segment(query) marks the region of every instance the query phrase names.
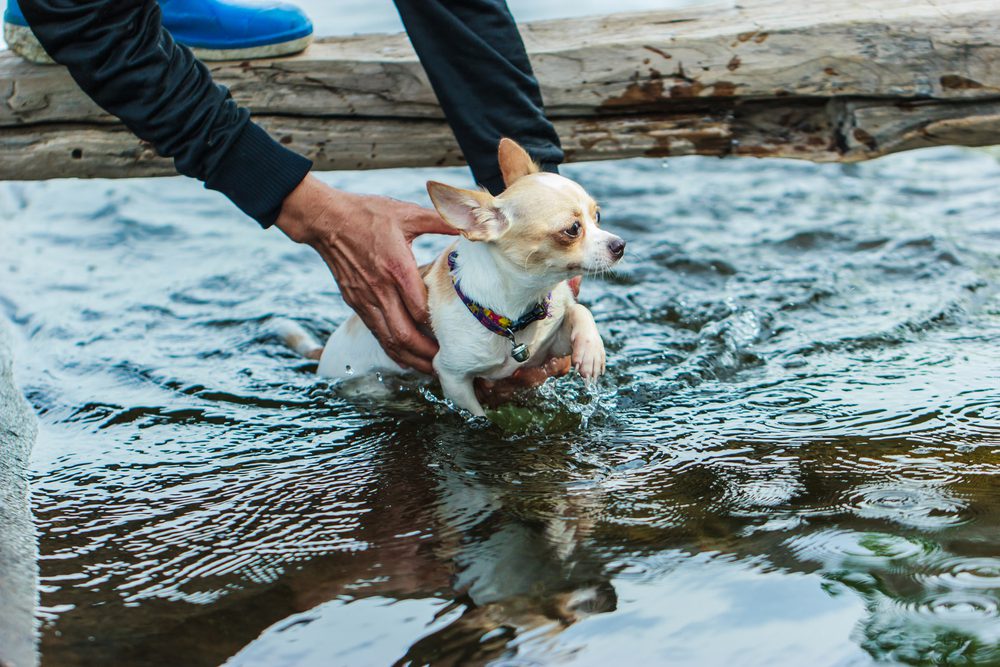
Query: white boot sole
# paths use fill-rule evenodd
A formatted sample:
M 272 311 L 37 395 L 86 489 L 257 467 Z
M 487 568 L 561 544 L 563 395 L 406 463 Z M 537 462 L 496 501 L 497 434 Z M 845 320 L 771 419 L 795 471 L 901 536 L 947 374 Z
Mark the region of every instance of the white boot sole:
M 292 55 L 302 52 L 310 45 L 313 40 L 312 34 L 290 41 L 269 45 L 237 49 L 210 49 L 195 47 L 189 47 L 196 57 L 204 61 L 226 61 L 274 58 Z
M 224 61 L 274 58 L 296 54 L 306 49 L 313 40 L 312 34 L 297 39 L 275 44 L 235 49 L 212 49 L 189 47 L 196 57 L 204 61 Z M 54 62 L 44 50 L 29 27 L 4 22 L 4 38 L 12 51 L 24 59 L 36 64 L 54 64 Z

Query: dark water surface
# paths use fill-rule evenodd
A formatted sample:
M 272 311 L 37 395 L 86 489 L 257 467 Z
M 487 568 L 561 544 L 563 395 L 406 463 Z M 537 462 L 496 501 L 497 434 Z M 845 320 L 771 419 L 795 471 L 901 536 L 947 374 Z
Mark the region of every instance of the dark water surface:
M 1000 664 L 1000 163 L 988 152 L 948 149 L 896 156 L 857 166 L 689 158 L 571 166 L 567 170 L 602 202 L 607 226 L 629 239 L 629 262 L 615 278 L 587 280 L 581 297 L 593 310 L 609 347 L 609 375 L 591 392 L 573 377 L 551 382 L 529 405 L 497 416 L 503 427 L 469 422 L 412 382 L 381 403 L 343 399 L 266 332 L 270 317 L 292 317 L 325 334 L 349 313 L 313 252 L 253 227 L 218 196 L 182 179 L 12 184 L 0 186 L 0 298 L 20 337 L 17 373 L 42 423 L 34 455 L 33 502 L 40 533 L 44 665 L 388 665 L 395 661 L 443 664 L 608 664 L 627 655 L 636 664 L 719 665 Z M 331 184 L 421 200 L 426 178 L 466 183 L 462 169 L 329 174 Z M 424 259 L 442 244 L 432 238 L 417 249 Z

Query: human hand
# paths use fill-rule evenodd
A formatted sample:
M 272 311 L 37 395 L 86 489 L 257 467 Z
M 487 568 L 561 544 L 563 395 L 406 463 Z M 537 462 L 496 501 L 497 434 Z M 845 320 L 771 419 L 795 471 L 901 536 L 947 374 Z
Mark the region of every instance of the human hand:
M 353 194 L 333 189 L 309 174 L 285 200 L 275 225 L 294 241 L 312 246 L 321 256 L 330 269 L 346 302 L 358 315 L 377 339 L 390 358 L 401 365 L 428 374 L 433 373 L 432 360 L 438 349 L 437 342 L 420 328 L 428 323 L 426 288 L 420 275 L 411 248 L 412 241 L 419 235 L 431 233 L 455 235 L 456 231 L 444 222 L 436 212 L 414 204 L 377 196 Z
M 518 369 L 509 377 L 494 381 L 477 378 L 474 383 L 477 398 L 483 406 L 494 408 L 509 402 L 519 393 L 540 386 L 550 377 L 561 377 L 570 371 L 572 364 L 570 356 L 549 358 L 543 365 Z

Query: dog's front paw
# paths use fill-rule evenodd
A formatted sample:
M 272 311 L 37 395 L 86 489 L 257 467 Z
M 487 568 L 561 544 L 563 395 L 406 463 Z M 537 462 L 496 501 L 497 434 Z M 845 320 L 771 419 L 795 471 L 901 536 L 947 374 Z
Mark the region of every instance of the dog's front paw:
M 589 381 L 595 380 L 605 373 L 606 357 L 604 344 L 599 334 L 595 332 L 578 335 L 572 342 L 572 359 L 574 367 L 583 378 Z

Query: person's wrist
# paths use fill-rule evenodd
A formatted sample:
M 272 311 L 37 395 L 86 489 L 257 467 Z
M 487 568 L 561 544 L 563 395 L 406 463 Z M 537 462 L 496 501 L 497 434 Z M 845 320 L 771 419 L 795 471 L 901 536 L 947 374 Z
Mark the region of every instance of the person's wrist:
M 309 173 L 300 183 L 284 200 L 275 225 L 295 242 L 313 245 L 321 238 L 329 234 L 331 227 L 339 221 L 339 216 L 331 214 L 339 193 Z

